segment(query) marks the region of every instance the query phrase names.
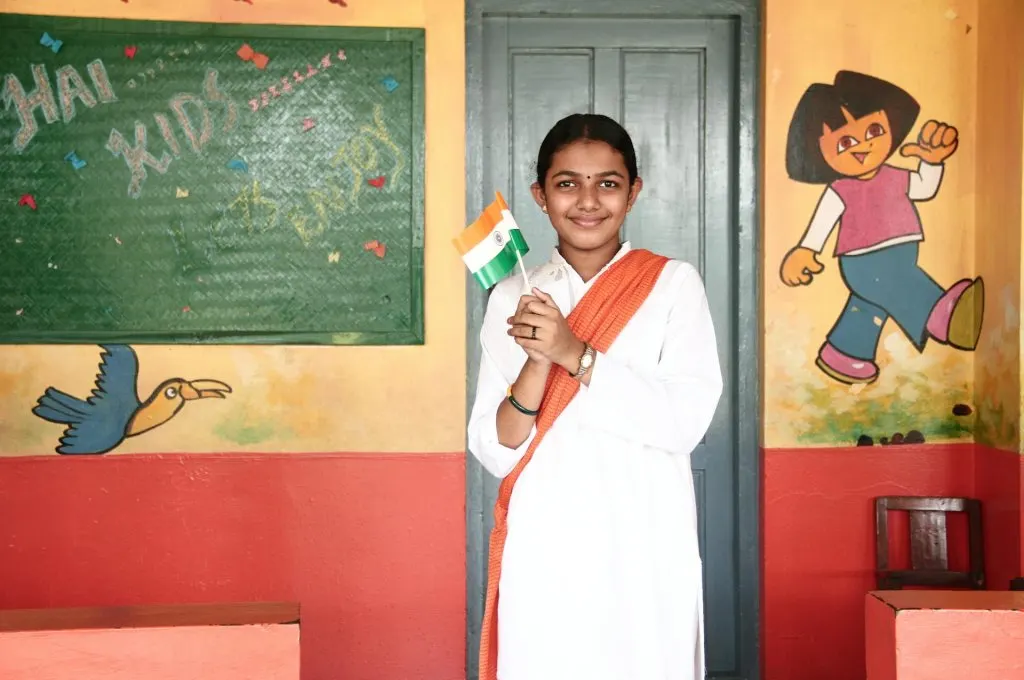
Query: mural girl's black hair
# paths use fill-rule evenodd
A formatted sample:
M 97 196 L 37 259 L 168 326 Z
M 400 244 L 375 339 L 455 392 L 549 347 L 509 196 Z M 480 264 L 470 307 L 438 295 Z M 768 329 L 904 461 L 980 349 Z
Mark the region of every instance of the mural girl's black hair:
M 852 71 L 838 71 L 833 84 L 815 83 L 809 86 L 798 103 L 789 127 L 786 152 L 786 170 L 790 179 L 811 184 L 826 184 L 841 177 L 823 158 L 818 141 L 825 125 L 834 130 L 846 124 L 841 107 L 857 118 L 880 111 L 885 111 L 892 129 L 888 131 L 892 139 L 891 153 L 895 153 L 911 130 L 920 110 L 919 104 L 910 94 L 888 81 Z
M 631 186 L 638 176 L 637 164 L 635 150 L 629 134 L 618 122 L 607 116 L 599 114 L 584 114 L 576 113 L 559 120 L 546 135 L 539 149 L 536 167 L 537 173 L 537 182 L 543 187 L 555 153 L 567 145 L 579 140 L 601 141 L 606 143 L 619 152 L 622 156 L 628 172 Z

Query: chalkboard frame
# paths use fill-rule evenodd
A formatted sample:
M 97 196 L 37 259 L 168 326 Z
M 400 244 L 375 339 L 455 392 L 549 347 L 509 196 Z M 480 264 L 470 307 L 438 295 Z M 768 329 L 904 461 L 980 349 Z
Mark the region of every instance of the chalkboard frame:
M 0 25 L 20 29 L 37 29 L 58 35 L 66 30 L 71 31 L 172 35 L 193 38 L 236 38 L 248 41 L 262 38 L 300 40 L 342 40 L 349 44 L 365 42 L 404 42 L 410 45 L 413 81 L 405 84 L 410 88 L 412 101 L 410 179 L 411 196 L 410 245 L 410 303 L 408 328 L 391 330 L 290 331 L 285 328 L 271 332 L 259 331 L 216 331 L 202 332 L 96 330 L 82 331 L 40 330 L 0 331 L 0 345 L 23 344 L 91 344 L 100 342 L 122 344 L 325 345 L 421 345 L 425 343 L 424 294 L 425 164 L 425 30 L 421 28 L 404 28 L 225 23 L 68 17 L 44 15 L 30 15 L 0 12 Z

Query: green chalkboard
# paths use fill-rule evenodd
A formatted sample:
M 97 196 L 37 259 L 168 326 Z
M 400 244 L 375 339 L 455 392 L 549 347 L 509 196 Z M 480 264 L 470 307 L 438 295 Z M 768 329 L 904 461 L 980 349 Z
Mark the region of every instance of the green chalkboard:
M 363 344 L 419 344 L 423 342 L 423 98 L 424 38 L 423 30 L 186 23 L 81 19 L 0 14 L 0 315 L 0 343 L 128 342 Z

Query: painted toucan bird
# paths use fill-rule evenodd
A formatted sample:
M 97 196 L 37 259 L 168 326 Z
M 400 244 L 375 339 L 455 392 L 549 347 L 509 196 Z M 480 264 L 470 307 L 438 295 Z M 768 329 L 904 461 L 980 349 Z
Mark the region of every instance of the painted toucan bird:
M 232 391 L 229 385 L 215 380 L 188 381 L 178 378 L 164 380 L 144 403 L 140 401 L 137 394 L 138 360 L 134 351 L 129 345 L 102 345 L 101 361 L 94 389 L 85 401 L 49 386 L 31 411 L 42 419 L 67 426 L 56 450 L 59 454 L 103 454 L 115 448 L 126 438 L 149 431 L 168 421 L 182 409 L 186 401 L 207 398 L 223 398 Z

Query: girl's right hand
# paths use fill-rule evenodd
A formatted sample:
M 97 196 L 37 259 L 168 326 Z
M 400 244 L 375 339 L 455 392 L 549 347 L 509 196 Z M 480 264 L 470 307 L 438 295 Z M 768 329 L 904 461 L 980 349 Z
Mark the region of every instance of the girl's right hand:
M 780 268 L 780 277 L 787 286 L 808 285 L 812 282 L 814 275 L 822 272 L 825 266 L 818 261 L 814 250 L 798 246 L 790 250 L 785 257 Z
M 531 295 L 523 295 L 520 299 L 515 314 L 511 317 L 507 317 L 507 322 L 511 328 L 524 309 L 531 301 L 540 304 L 544 304 L 538 297 Z M 522 347 L 527 355 L 529 361 L 535 364 L 539 368 L 549 368 L 551 364 L 550 360 L 538 351 Z M 509 337 L 514 340 L 514 337 Z

